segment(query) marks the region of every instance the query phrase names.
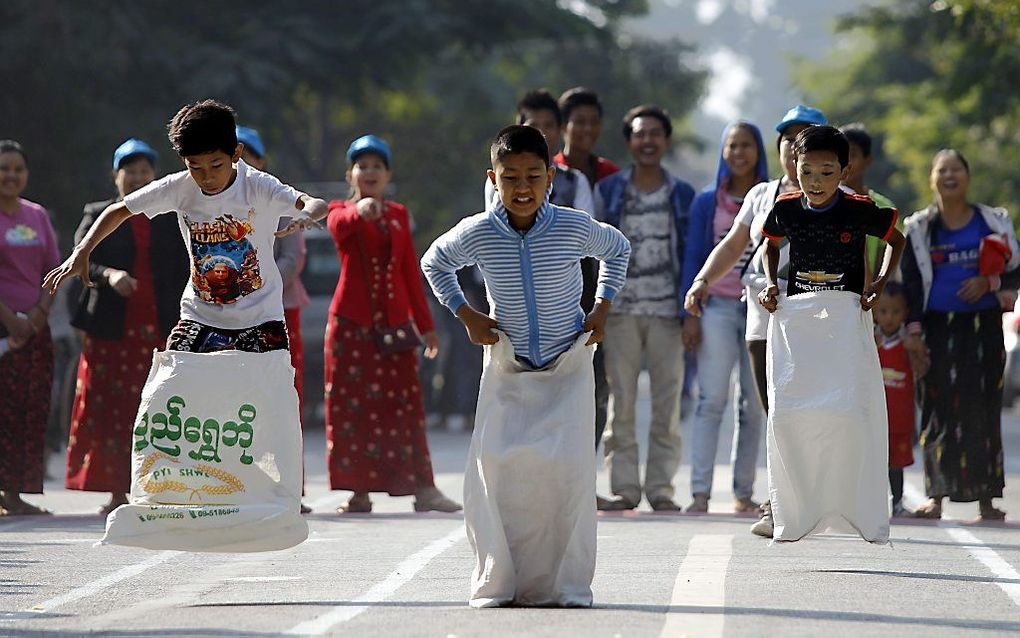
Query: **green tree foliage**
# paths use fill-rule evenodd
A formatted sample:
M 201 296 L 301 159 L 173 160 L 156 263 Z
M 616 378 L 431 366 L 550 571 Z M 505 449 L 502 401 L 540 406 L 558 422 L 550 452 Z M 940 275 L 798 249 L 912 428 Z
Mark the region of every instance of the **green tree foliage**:
M 972 171 L 971 199 L 1010 208 L 1015 220 L 1020 212 L 1020 181 L 1016 177 L 1016 167 L 1020 161 L 1020 91 L 1015 83 L 1020 74 L 1020 4 L 1010 0 L 905 0 L 863 10 L 840 20 L 836 30 L 843 40 L 829 61 L 800 63 L 800 86 L 836 122 L 862 121 L 884 141 L 884 155 L 876 165 L 872 185 L 892 197 L 905 212 L 927 205 L 932 200 L 928 179 L 931 158 L 937 150 L 947 147 L 957 148 L 970 160 Z
M 512 118 L 515 101 L 527 89 L 543 85 L 557 92 L 582 82 L 601 92 L 607 101 L 606 150 L 623 160 L 617 124 L 624 110 L 638 101 L 659 101 L 682 120 L 701 92 L 703 76 L 685 65 L 686 48 L 679 43 L 626 42 L 615 29 L 619 18 L 648 10 L 645 0 L 576 0 L 554 3 L 547 0 L 365 0 L 281 2 L 253 0 L 242 5 L 192 0 L 103 1 L 15 0 L 0 3 L 0 35 L 5 43 L 0 72 L 8 89 L 0 94 L 0 137 L 18 138 L 28 149 L 32 174 L 27 195 L 56 211 L 65 249 L 83 203 L 112 195 L 109 159 L 115 146 L 131 135 L 144 138 L 161 151 L 160 174 L 178 170 L 178 162 L 165 139 L 165 123 L 182 104 L 211 96 L 235 105 L 241 122 L 260 129 L 269 149 L 270 170 L 293 183 L 343 182 L 346 146 L 357 136 L 371 131 L 392 141 L 398 198 L 410 206 L 426 239 L 439 233 L 464 214 L 480 209 L 487 140 Z

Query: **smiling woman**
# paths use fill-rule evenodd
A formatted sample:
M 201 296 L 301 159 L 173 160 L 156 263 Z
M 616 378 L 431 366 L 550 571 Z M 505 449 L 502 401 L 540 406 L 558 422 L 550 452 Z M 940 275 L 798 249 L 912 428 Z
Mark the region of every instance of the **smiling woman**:
M 55 234 L 44 207 L 20 197 L 28 182 L 27 156 L 19 143 L 9 140 L 0 141 L 0 327 L 5 332 L 10 351 L 0 356 L 0 515 L 45 514 L 49 512 L 21 500 L 21 493 L 43 493 L 44 441 L 50 402 L 53 367 L 53 346 L 47 323 L 51 299 L 40 287 L 45 274 L 60 262 Z
M 1011 221 L 1005 210 L 968 202 L 970 175 L 968 161 L 955 149 L 944 149 L 933 157 L 930 179 L 935 202 L 927 208 L 916 212 L 905 221 L 905 233 L 911 245 L 904 257 L 903 272 L 909 303 L 907 347 L 916 367 L 928 368 L 922 406 L 921 442 L 929 501 L 916 512 L 919 517 L 940 518 L 944 497 L 957 502 L 978 502 L 981 519 L 1002 520 L 1006 513 L 993 506 L 993 499 L 1003 497 L 1004 465 L 1001 435 L 1002 379 L 1005 356 L 1000 303 L 995 291 L 1016 288 L 1020 281 L 1020 251 Z

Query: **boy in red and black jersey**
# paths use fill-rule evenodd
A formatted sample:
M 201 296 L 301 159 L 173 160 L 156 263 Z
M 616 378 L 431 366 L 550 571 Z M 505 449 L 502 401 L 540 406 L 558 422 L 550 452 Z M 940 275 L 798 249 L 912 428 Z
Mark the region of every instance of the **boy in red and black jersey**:
M 867 311 L 876 303 L 891 273 L 896 270 L 905 240 L 895 226 L 898 214 L 894 208 L 879 208 L 869 197 L 847 193 L 839 189 L 839 183 L 846 175 L 850 145 L 843 134 L 830 126 L 813 126 L 801 132 L 795 143 L 798 178 L 803 191 L 784 194 L 778 198 L 763 227 L 763 233 L 770 241 L 765 257 L 768 279 L 774 282 L 780 240 L 787 238 L 790 244 L 790 271 L 787 295 L 824 291 L 844 291 L 860 294 L 862 307 Z M 878 237 L 889 244 L 880 273 L 874 282 L 865 282 L 864 244 L 868 235 Z M 759 294 L 760 303 L 772 312 L 777 306 L 778 286 L 772 283 Z

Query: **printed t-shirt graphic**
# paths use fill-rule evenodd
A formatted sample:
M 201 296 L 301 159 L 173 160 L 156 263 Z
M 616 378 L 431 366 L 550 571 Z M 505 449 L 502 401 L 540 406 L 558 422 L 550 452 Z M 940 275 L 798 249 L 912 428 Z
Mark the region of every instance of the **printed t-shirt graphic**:
M 260 272 L 257 250 L 248 238 L 253 230 L 254 208 L 249 210 L 247 220 L 241 221 L 229 214 L 222 215 L 209 222 L 192 222 L 188 214 L 183 213 L 183 220 L 189 231 L 192 256 L 192 284 L 202 301 L 221 304 L 233 304 L 239 298 L 262 288 L 263 282 Z
M 840 192 L 826 209 L 813 209 L 805 201 L 800 191 L 779 196 L 763 227 L 763 235 L 773 239 L 788 238 L 790 243 L 790 265 L 787 292 L 790 296 L 805 292 L 840 290 L 862 294 L 865 284 L 864 248 L 868 234 L 886 240 L 894 229 L 898 214 L 895 209 L 878 207 L 869 197 Z
M 302 193 L 282 183 L 272 175 L 253 169 L 239 160 L 236 179 L 226 190 L 214 195 L 205 195 L 186 171 L 169 175 L 127 196 L 124 203 L 132 213 L 143 213 L 150 217 L 167 212 L 176 212 L 180 228 L 191 255 L 191 284 L 185 288 L 181 303 L 181 317 L 218 328 L 243 329 L 269 321 L 283 321 L 282 279 L 273 257 L 273 245 L 280 218 L 297 215 L 295 204 Z

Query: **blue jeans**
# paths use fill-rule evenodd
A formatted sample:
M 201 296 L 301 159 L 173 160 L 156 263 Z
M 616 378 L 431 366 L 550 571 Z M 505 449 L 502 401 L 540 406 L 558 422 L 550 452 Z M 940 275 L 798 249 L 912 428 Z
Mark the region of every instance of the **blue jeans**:
M 739 391 L 735 402 L 737 426 L 731 456 L 733 471 L 733 493 L 736 498 L 751 498 L 753 491 L 762 428 L 765 418 L 759 399 L 745 342 L 746 306 L 744 301 L 711 297 L 705 306 L 701 322 L 702 341 L 698 351 L 698 375 L 699 395 L 691 437 L 692 463 L 691 483 L 693 494 L 711 494 L 715 460 L 722 417 L 730 392 L 730 381 L 734 366 L 739 366 Z

